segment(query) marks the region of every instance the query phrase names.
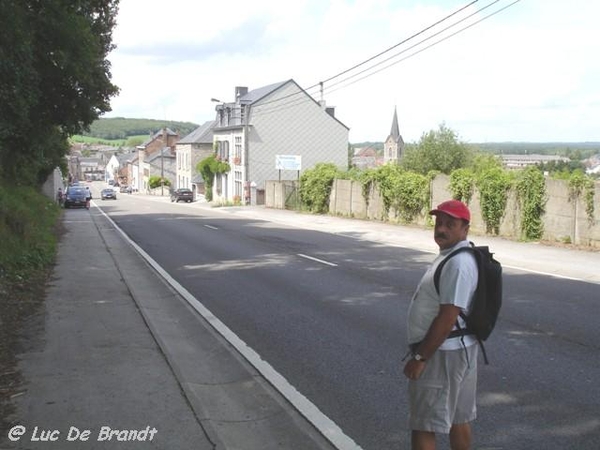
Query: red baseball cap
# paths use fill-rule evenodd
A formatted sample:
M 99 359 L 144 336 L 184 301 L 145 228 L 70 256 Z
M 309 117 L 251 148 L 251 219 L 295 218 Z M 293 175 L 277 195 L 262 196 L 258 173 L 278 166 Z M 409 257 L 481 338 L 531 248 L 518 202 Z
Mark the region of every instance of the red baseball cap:
M 456 200 L 449 200 L 443 202 L 437 206 L 437 208 L 430 211 L 429 214 L 432 215 L 436 215 L 440 213 L 444 213 L 452 217 L 465 220 L 470 223 L 470 212 L 468 208 L 465 204 L 460 201 Z

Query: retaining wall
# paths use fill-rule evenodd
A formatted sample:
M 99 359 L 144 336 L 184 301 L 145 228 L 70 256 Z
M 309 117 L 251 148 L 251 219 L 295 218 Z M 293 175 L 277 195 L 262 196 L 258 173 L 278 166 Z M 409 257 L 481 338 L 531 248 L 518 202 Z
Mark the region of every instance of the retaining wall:
M 544 233 L 543 240 L 557 241 L 592 247 L 600 248 L 600 182 L 595 182 L 594 205 L 593 218 L 589 218 L 586 211 L 585 199 L 583 195 L 576 199 L 571 199 L 567 181 L 546 179 L 546 189 L 547 201 L 543 218 Z M 395 211 L 390 211 L 386 214 L 381 196 L 376 188 L 372 188 L 367 197 L 368 201 L 364 197 L 361 183 L 348 180 L 335 180 L 331 192 L 329 208 L 330 214 L 365 219 L 396 222 Z M 522 237 L 521 228 L 521 212 L 515 191 L 510 191 L 506 210 L 501 222 L 499 236 L 517 240 Z M 266 183 L 265 207 L 285 209 L 284 182 L 270 181 Z M 449 176 L 439 175 L 431 182 L 430 205 L 436 205 L 452 197 L 449 188 Z M 471 231 L 481 235 L 486 233 L 486 227 L 481 214 L 479 194 L 476 190 L 469 205 L 472 214 Z M 431 226 L 428 206 L 412 223 L 419 225 Z

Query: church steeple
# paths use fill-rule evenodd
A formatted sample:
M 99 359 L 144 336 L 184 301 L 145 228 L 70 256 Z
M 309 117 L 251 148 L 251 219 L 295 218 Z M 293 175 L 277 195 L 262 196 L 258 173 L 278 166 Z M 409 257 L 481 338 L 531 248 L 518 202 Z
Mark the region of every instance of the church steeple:
M 404 146 L 404 142 L 399 130 L 398 120 L 397 113 L 397 109 L 395 105 L 390 135 L 387 138 L 384 145 L 384 159 L 385 163 L 391 162 L 398 163 L 401 158 L 403 154 Z
M 397 110 L 395 106 L 394 111 L 394 113 L 392 123 L 390 134 L 391 138 L 392 136 L 396 142 L 400 136 L 398 121 L 397 114 Z

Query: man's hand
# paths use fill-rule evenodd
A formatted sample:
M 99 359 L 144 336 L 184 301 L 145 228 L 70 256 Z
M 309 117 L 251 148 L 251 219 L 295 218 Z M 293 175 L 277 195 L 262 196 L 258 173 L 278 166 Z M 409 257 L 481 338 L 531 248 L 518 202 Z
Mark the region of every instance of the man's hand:
M 410 359 L 405 365 L 404 369 L 404 373 L 407 378 L 411 380 L 415 380 L 419 379 L 426 366 L 426 362 L 422 361 L 418 361 L 414 359 Z

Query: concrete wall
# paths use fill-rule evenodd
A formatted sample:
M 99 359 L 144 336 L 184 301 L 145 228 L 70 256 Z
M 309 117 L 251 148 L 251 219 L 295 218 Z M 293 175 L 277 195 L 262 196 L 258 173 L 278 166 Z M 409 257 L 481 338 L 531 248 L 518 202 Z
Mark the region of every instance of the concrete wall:
M 588 218 L 583 194 L 576 200 L 570 199 L 568 181 L 546 179 L 547 204 L 543 218 L 544 228 L 543 240 L 566 242 L 580 245 L 600 248 L 600 182 L 595 182 L 594 209 L 594 219 Z M 396 221 L 393 210 L 386 216 L 382 198 L 375 187 L 370 191 L 368 203 L 364 198 L 361 184 L 355 181 L 345 180 L 334 180 L 330 200 L 330 214 L 366 219 Z M 512 239 L 521 239 L 521 213 L 515 191 L 510 191 L 505 213 L 500 226 L 500 236 Z M 450 198 L 449 177 L 445 175 L 439 175 L 431 182 L 430 205 L 436 205 Z M 472 214 L 471 229 L 473 233 L 482 235 L 486 233 L 486 227 L 481 214 L 479 194 L 475 192 L 469 206 Z M 275 191 L 282 190 L 277 181 L 270 181 L 266 187 L 267 207 L 280 208 L 285 207 Z M 428 205 L 414 223 L 418 225 L 428 226 Z
M 284 185 L 285 181 L 280 182 L 278 181 L 265 181 L 265 206 L 269 208 L 281 209 L 285 209 L 284 192 L 285 190 Z
M 52 200 L 56 200 L 57 193 L 59 187 L 65 190 L 65 186 L 62 177 L 62 173 L 59 168 L 55 168 L 51 175 L 47 179 L 42 188 L 42 193 Z

